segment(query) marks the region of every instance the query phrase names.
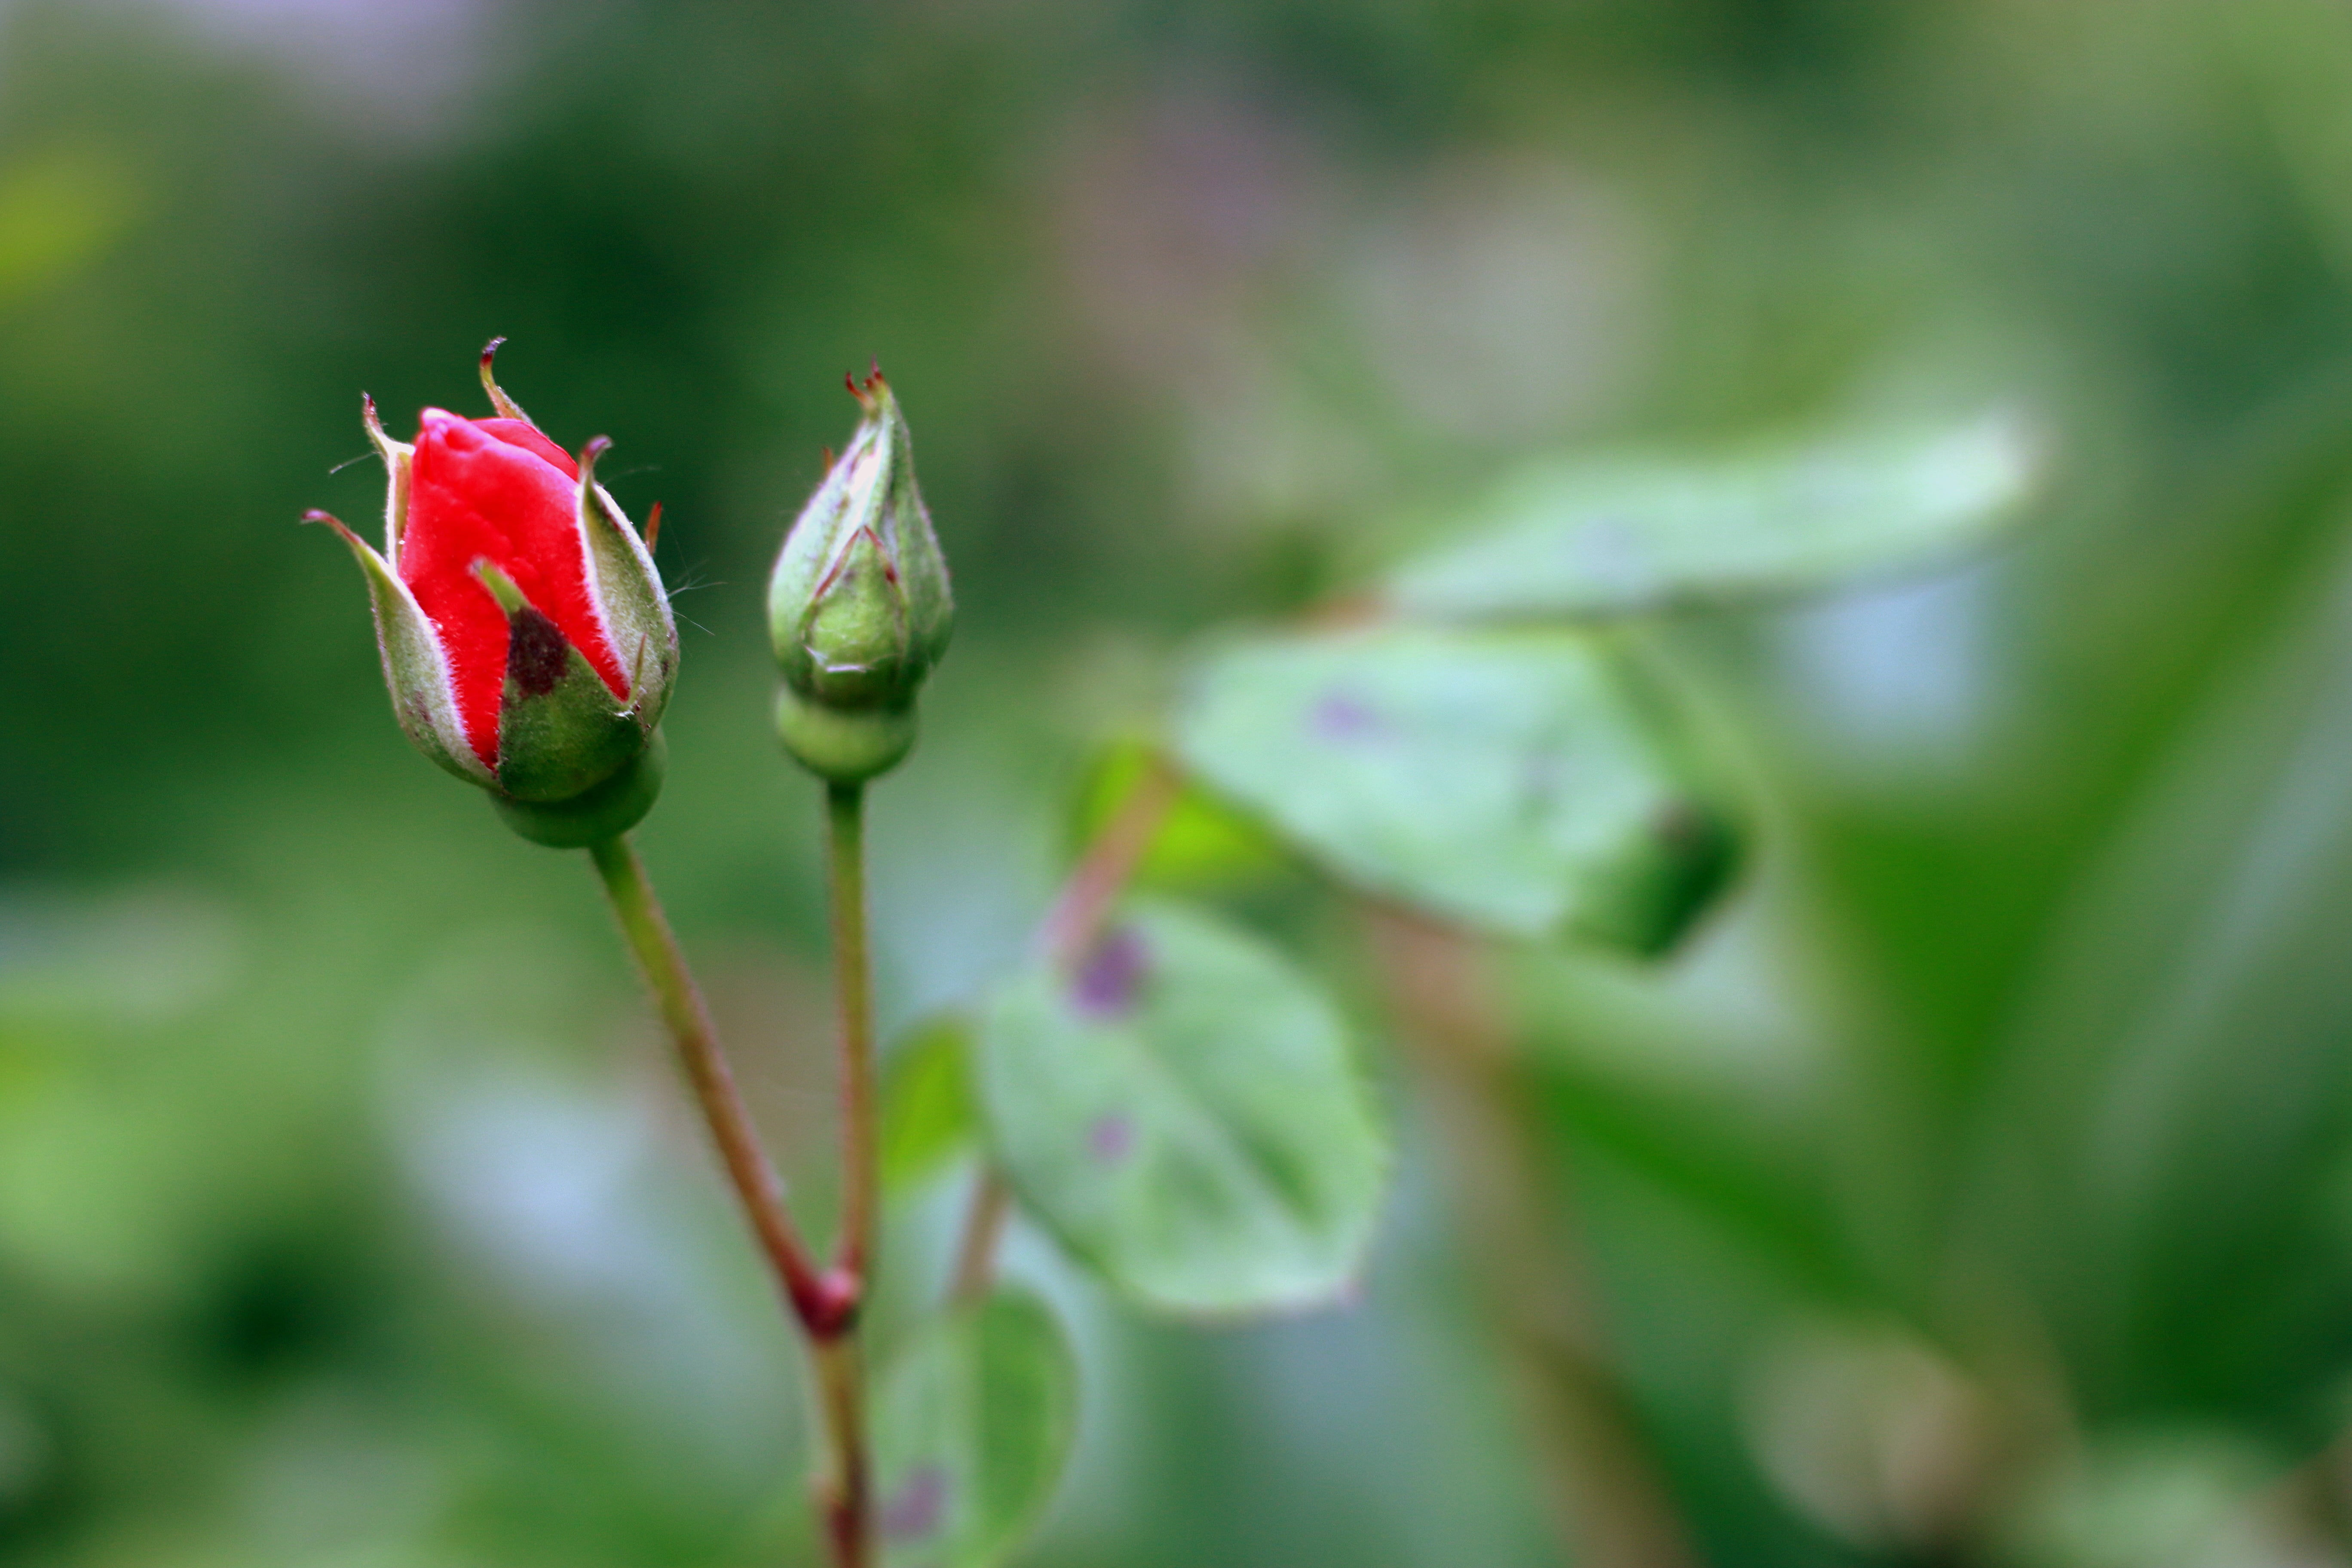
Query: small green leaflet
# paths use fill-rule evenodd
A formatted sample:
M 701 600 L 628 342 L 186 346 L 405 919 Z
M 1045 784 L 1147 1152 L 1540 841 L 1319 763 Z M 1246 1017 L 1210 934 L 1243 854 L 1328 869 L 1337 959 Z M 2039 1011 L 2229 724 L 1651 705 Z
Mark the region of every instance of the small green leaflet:
M 1283 848 L 1256 821 L 1187 784 L 1166 813 L 1130 878 L 1129 887 L 1170 893 L 1197 894 L 1263 881 L 1290 867 Z M 1131 739 L 1113 742 L 1097 758 L 1078 795 L 1075 838 L 1080 846 L 1090 843 L 1118 812 L 1151 763 L 1151 748 Z
M 1074 1358 L 1057 1322 L 1042 1304 L 1025 1294 L 1002 1291 L 975 1306 L 963 1307 L 929 1321 L 892 1361 L 880 1383 L 874 1412 L 875 1514 L 885 1568 L 983 1568 L 1002 1561 L 1038 1521 L 1050 1502 L 1070 1452 L 1076 1422 L 1077 1376 Z
M 1766 458 L 1709 463 L 1554 458 L 1522 469 L 1462 516 L 1464 537 L 1410 562 L 1391 575 L 1385 596 L 1399 614 L 1454 619 L 1591 618 L 1825 588 L 1856 575 L 1920 565 L 1986 542 L 2016 517 L 2035 479 L 2037 445 L 2022 420 L 1990 415 L 1959 425 L 1852 437 Z
M 920 1023 L 889 1052 L 885 1065 L 879 1133 L 879 1156 L 885 1188 L 894 1194 L 908 1192 L 944 1170 L 970 1143 L 976 1117 L 971 1102 L 968 1064 L 971 1021 L 960 1014 L 942 1014 Z
M 1223 1315 L 1307 1308 L 1334 1300 L 1358 1278 L 1372 1236 L 1387 1166 L 1386 1143 L 1335 1009 L 1320 992 L 1255 939 L 1181 905 L 1139 900 L 1123 910 L 1069 975 L 1042 961 L 1007 984 L 984 1018 L 977 1078 L 997 1154 L 1030 1212 L 1137 1304 L 1176 1313 Z
M 1258 637 L 1217 648 L 1193 669 L 1175 721 L 1182 760 L 1208 785 L 1263 816 L 1346 882 L 1461 923 L 1506 935 L 1538 938 L 1563 931 L 1644 952 L 1668 947 L 1724 884 L 1738 857 L 1732 830 L 1682 778 L 1669 742 L 1601 649 L 1571 632 L 1391 626 Z

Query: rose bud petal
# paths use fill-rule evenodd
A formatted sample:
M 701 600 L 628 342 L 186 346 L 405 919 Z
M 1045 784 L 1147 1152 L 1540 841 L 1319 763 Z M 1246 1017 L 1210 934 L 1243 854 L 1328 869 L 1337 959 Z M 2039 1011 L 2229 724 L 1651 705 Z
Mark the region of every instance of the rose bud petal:
M 920 684 L 943 653 L 952 626 L 953 604 L 946 566 L 915 480 L 908 428 L 892 391 L 878 370 L 849 386 L 866 413 L 847 448 L 829 469 L 789 533 L 772 575 L 769 596 L 770 628 L 785 682 L 778 710 L 778 729 L 788 749 L 809 769 L 837 783 L 856 783 L 895 765 L 914 741 L 913 702 Z
M 389 470 L 385 550 L 381 555 L 325 513 L 310 514 L 341 531 L 368 578 L 386 678 L 403 730 L 431 760 L 530 814 L 583 798 L 641 763 L 666 703 L 677 663 L 676 627 L 648 550 L 593 473 L 608 443 L 599 437 L 576 462 L 538 429 L 490 377 L 491 344 L 482 357 L 482 378 L 499 415 L 477 421 L 426 408 L 415 444 L 395 442 L 383 432 L 372 401 L 363 401 L 364 422 Z

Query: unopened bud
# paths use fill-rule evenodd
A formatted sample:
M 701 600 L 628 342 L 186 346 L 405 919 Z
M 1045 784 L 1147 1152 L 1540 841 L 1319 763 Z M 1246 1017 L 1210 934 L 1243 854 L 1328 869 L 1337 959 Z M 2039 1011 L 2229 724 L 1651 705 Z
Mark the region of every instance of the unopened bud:
M 845 452 L 830 468 L 792 529 L 774 568 L 769 595 L 771 631 L 785 682 L 777 709 L 778 731 L 788 750 L 810 771 L 835 783 L 860 783 L 896 765 L 914 742 L 914 701 L 920 684 L 946 648 L 954 612 L 947 571 L 915 479 L 907 426 L 889 385 L 877 370 L 862 383 L 850 383 L 866 413 Z
M 648 549 L 593 476 L 607 442 L 597 437 L 575 459 L 543 435 L 490 377 L 492 343 L 482 354 L 482 379 L 497 414 L 479 420 L 427 408 L 415 444 L 392 440 L 368 401 L 363 421 L 390 473 L 385 549 L 381 554 L 326 513 L 310 514 L 341 531 L 367 576 L 394 710 L 415 745 L 444 768 L 487 789 L 511 826 L 539 842 L 588 843 L 626 828 L 649 806 L 662 773 L 657 727 L 677 666 L 676 627 Z M 634 801 L 636 814 L 623 822 L 614 805 Z

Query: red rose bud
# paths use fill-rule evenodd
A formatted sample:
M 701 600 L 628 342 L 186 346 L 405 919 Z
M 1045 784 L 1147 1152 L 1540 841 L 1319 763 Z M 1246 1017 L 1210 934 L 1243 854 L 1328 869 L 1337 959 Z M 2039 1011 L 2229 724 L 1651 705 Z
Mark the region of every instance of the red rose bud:
M 954 612 L 946 566 L 916 483 L 907 426 L 892 391 L 877 369 L 862 383 L 850 384 L 866 414 L 844 455 L 832 465 L 784 542 L 770 583 L 770 628 L 785 682 L 777 710 L 780 735 L 795 758 L 819 775 L 838 783 L 857 783 L 894 766 L 913 743 L 915 693 L 946 647 Z
M 385 550 L 381 555 L 334 518 L 313 511 L 349 543 L 368 581 L 383 666 L 397 718 L 414 743 L 440 766 L 491 791 L 509 826 L 541 843 L 586 844 L 626 829 L 650 806 L 662 766 L 656 731 L 677 662 L 676 626 L 649 551 L 593 473 L 608 442 L 598 437 L 575 460 L 543 435 L 491 378 L 492 342 L 481 358 L 482 379 L 499 416 L 476 421 L 428 407 L 414 445 L 390 439 L 367 399 L 363 422 L 389 470 Z

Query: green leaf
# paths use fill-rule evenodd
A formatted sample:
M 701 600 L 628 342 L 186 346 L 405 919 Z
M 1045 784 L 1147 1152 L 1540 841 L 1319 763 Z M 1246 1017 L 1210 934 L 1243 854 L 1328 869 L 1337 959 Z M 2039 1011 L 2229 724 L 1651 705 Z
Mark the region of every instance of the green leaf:
M 970 1020 L 959 1014 L 947 1014 L 920 1023 L 891 1053 L 885 1071 L 880 1123 L 880 1161 L 884 1183 L 891 1191 L 902 1191 L 929 1179 L 961 1153 L 970 1142 L 977 1119 L 969 1079 Z
M 2034 479 L 2036 447 L 2022 421 L 1991 415 L 1960 425 L 1857 437 L 1745 461 L 1547 460 L 1507 478 L 1463 520 L 1466 536 L 1406 564 L 1390 578 L 1388 599 L 1402 614 L 1460 619 L 1593 617 L 1816 590 L 1857 575 L 1943 559 L 1988 542 L 2015 517 Z
M 1266 879 L 1289 865 L 1282 847 L 1258 822 L 1188 783 L 1177 794 L 1129 880 L 1131 887 L 1171 892 L 1201 892 L 1236 888 Z M 1110 822 L 1152 763 L 1153 747 L 1131 739 L 1112 743 L 1096 759 L 1079 793 L 1074 837 L 1081 851 Z
M 1357 1277 L 1372 1235 L 1386 1168 L 1386 1144 L 1334 1008 L 1316 988 L 1256 941 L 1182 906 L 1139 900 L 1114 921 L 1071 976 L 1041 963 L 1006 985 L 987 1013 L 981 1039 L 979 1086 L 998 1155 L 1027 1205 L 1070 1248 L 1139 1304 L 1171 1312 L 1224 1314 L 1305 1308 L 1332 1300 Z
M 873 1423 L 877 1515 L 886 1568 L 981 1568 L 1000 1562 L 1045 1512 L 1066 1464 L 1075 1429 L 1077 1380 L 1074 1357 L 1056 1321 L 1041 1303 L 1024 1294 L 1003 1293 L 929 1322 L 892 1362 L 879 1385 Z
M 1223 647 L 1195 668 L 1176 720 L 1180 754 L 1203 781 L 1268 820 L 1345 881 L 1476 928 L 1528 938 L 1563 931 L 1648 952 L 1669 945 L 1722 887 L 1737 858 L 1731 827 L 1682 776 L 1671 736 L 1611 661 L 1590 642 L 1565 631 L 1481 631 L 1396 626 L 1259 638 Z

